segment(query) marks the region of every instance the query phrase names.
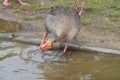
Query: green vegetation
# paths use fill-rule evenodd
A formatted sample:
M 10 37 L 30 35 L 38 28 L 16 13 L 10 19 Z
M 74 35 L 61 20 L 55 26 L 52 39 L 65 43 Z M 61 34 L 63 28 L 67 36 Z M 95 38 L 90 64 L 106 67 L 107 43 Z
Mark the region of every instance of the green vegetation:
M 12 12 L 14 13 L 20 13 L 20 9 L 17 9 Z
M 120 26 L 120 0 L 88 0 L 86 4 L 85 10 L 87 14 L 88 12 L 90 15 L 93 14 L 98 15 L 96 17 L 100 18 L 99 17 L 100 15 L 102 19 L 101 21 L 103 21 L 103 25 L 104 25 L 106 26 L 99 26 L 100 27 L 101 27 L 102 30 L 108 30 L 115 27 L 120 28 L 119 24 Z M 91 23 L 92 24 L 90 19 L 91 19 L 93 20 L 92 21 L 96 23 L 96 22 L 99 22 L 99 20 L 98 20 L 95 18 L 92 19 L 92 17 L 93 16 L 88 16 L 87 18 L 82 21 L 82 23 L 85 27 L 86 24 L 90 25 L 87 23 Z M 95 24 L 97 25 L 97 26 L 99 25 Z M 84 18 L 84 15 L 83 16 Z
M 23 17 L 22 20 L 28 21 L 33 19 L 34 18 L 28 17 Z
M 0 4 L 1 3 L 4 1 L 0 0 Z
M 103 25 L 101 29 L 104 30 L 108 30 L 112 27 L 109 25 L 105 25 L 104 27 Z
M 82 25 L 87 26 L 91 23 L 91 20 L 89 19 L 84 19 L 86 20 L 81 20 Z
M 44 19 L 44 17 L 40 15 L 38 16 L 32 16 L 34 17 L 29 16 L 31 17 L 27 16 L 22 18 L 22 20 L 28 21 L 32 20 L 36 20 L 34 19 L 39 20 Z
M 85 9 L 85 10 L 82 16 L 81 17 L 81 22 L 83 26 L 87 26 L 91 25 L 92 27 L 92 23 L 98 23 L 99 21 L 103 22 L 102 24 L 106 26 L 99 26 L 99 24 L 96 24 L 97 26 L 102 27 L 102 30 L 108 30 L 114 27 L 120 28 L 120 4 L 120 0 L 86 0 Z M 18 13 L 18 14 L 25 11 L 28 11 L 28 13 L 32 11 L 36 12 L 39 11 L 44 11 L 49 10 L 51 6 L 58 5 L 66 6 L 72 8 L 73 8 L 74 5 L 73 4 L 72 0 L 41 0 L 41 2 L 37 2 L 30 0 L 25 0 L 25 2 L 27 2 L 31 5 L 27 6 L 19 6 L 21 7 L 16 9 L 12 12 L 14 13 Z M 29 16 L 23 17 L 22 19 L 27 21 L 30 20 L 37 19 L 35 20 L 44 19 L 44 17 L 40 15 L 36 15 L 38 16 L 31 16 L 33 17 Z M 77 2 L 79 6 L 80 8 L 81 6 L 82 0 L 77 0 Z M 16 0 L 12 0 L 13 3 L 16 3 Z M 4 2 L 2 1 L 4 0 L 0 0 L 0 3 Z M 87 14 L 87 18 L 86 16 Z M 100 17 L 100 21 L 99 19 Z
M 35 16 L 34 18 L 38 20 L 40 19 L 44 19 L 44 17 L 39 15 L 40 16 Z

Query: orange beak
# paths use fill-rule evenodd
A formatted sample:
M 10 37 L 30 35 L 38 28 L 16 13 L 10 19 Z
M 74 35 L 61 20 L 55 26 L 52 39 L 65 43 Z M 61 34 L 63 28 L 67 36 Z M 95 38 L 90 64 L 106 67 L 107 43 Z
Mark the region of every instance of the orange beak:
M 51 41 L 47 41 L 46 43 L 42 45 L 42 49 L 51 49 L 52 47 L 52 42 Z

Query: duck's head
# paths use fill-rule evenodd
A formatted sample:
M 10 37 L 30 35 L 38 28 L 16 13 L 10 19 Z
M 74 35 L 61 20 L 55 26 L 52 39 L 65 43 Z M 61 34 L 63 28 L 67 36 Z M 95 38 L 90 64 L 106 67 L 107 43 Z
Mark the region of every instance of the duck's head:
M 61 41 L 49 40 L 44 44 L 43 43 L 42 47 L 43 50 L 47 50 L 60 49 L 62 46 L 62 42 Z

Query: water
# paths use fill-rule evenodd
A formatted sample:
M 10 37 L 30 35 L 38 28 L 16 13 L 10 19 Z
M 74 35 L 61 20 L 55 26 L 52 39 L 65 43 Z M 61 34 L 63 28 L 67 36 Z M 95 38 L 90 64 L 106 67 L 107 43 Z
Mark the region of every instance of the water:
M 38 50 L 38 46 L 29 45 L 12 42 L 6 41 L 1 41 L 0 39 L 0 80 L 120 80 L 120 55 L 116 55 L 99 53 L 93 53 L 83 51 L 75 52 L 69 52 L 65 55 L 61 55 L 61 51 L 50 51 L 44 52 L 44 56 L 42 56 L 43 54 Z
M 14 32 L 18 31 L 22 29 L 22 25 L 18 22 L 10 21 L 0 19 L 0 33 L 3 33 Z

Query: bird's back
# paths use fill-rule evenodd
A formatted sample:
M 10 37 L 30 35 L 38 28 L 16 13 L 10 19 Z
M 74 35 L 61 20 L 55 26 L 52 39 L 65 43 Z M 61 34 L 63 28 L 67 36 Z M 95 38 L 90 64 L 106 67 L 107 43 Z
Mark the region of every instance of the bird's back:
M 57 7 L 52 7 L 47 16 L 45 20 L 45 27 L 47 32 L 50 33 L 54 34 L 55 35 L 60 38 L 64 38 L 64 39 L 69 41 L 71 40 L 76 36 L 80 29 L 80 19 L 77 12 L 73 9 L 67 8 L 69 7 L 55 6 Z

